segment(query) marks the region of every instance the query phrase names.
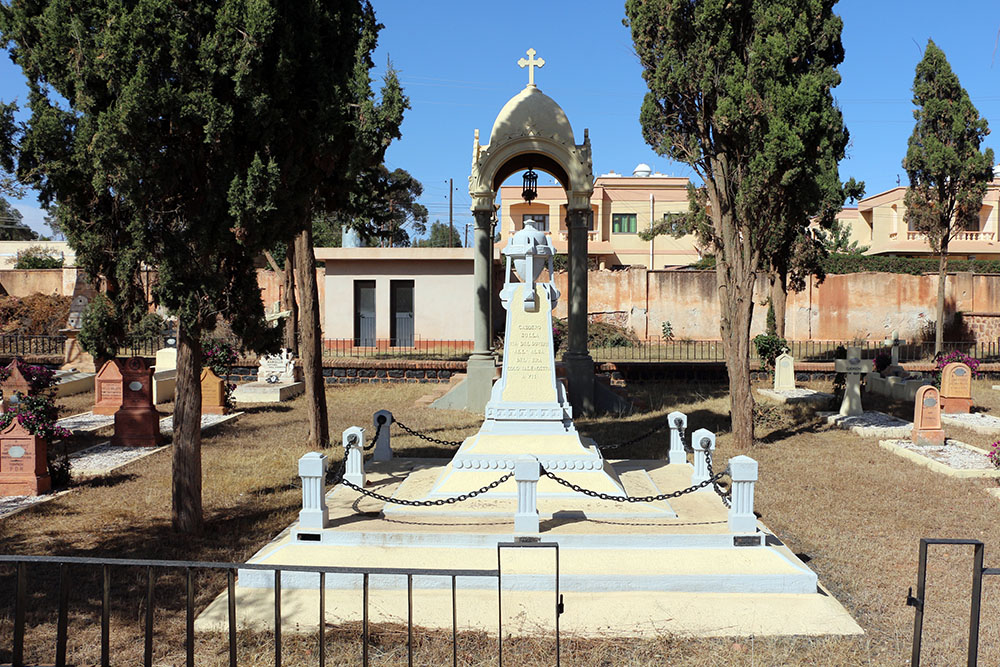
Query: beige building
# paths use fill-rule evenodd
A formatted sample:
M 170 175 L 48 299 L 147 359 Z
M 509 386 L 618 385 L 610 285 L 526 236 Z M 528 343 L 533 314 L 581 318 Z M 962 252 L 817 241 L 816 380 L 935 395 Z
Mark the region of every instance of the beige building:
M 934 256 L 925 234 L 915 230 L 905 220 L 906 208 L 904 202 L 906 188 L 901 186 L 862 199 L 856 208 L 845 208 L 836 216 L 850 227 L 850 239 L 862 246 L 869 246 L 865 254 L 896 256 Z M 1000 200 L 1000 178 L 996 178 L 989 187 L 976 222 L 957 234 L 949 244 L 949 256 L 958 259 L 1000 259 L 1000 239 L 998 235 L 998 204 Z
M 473 332 L 473 312 L 469 305 L 473 287 L 473 250 L 469 248 L 315 248 L 316 259 L 325 263 L 323 275 L 324 319 L 323 336 L 344 345 L 362 347 L 420 347 L 422 341 L 471 341 Z
M 655 269 L 692 264 L 701 257 L 692 235 L 677 239 L 668 235 L 661 235 L 650 241 L 643 241 L 638 234 L 671 213 L 685 212 L 688 208 L 687 189 L 688 179 L 653 173 L 647 165 L 639 164 L 631 177 L 610 172 L 595 179 L 591 204 L 592 216 L 588 244 L 588 254 L 602 269 L 640 265 Z M 500 237 L 499 248 L 504 247 L 512 235 L 522 227 L 525 219 L 530 218 L 541 222 L 540 227 L 549 234 L 558 253 L 566 253 L 568 244 L 566 221 L 566 193 L 561 186 L 538 186 L 538 198 L 529 204 L 523 201 L 520 186 L 509 185 L 500 187 L 501 206 L 498 215 Z

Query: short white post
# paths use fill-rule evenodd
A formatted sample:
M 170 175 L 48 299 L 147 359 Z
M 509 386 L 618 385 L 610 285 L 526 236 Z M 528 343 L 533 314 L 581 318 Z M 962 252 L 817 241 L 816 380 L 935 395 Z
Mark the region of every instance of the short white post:
M 757 521 L 754 511 L 754 495 L 755 483 L 758 478 L 758 462 L 748 456 L 740 455 L 729 460 L 729 470 L 732 482 L 731 504 L 728 515 L 728 526 L 730 531 L 734 533 L 755 533 L 757 529 Z
M 373 414 L 373 426 L 376 430 L 376 440 L 372 460 L 378 462 L 382 462 L 391 460 L 393 455 L 390 444 L 390 428 L 393 421 L 393 416 L 391 412 L 387 410 L 380 410 Z
M 365 486 L 365 474 L 363 462 L 364 429 L 360 427 L 350 427 L 343 431 L 342 442 L 345 449 L 345 470 L 344 479 L 361 488 Z
M 526 533 L 535 534 L 539 533 L 539 516 L 537 508 L 537 486 L 540 475 L 540 464 L 536 458 L 526 455 L 518 458 L 515 462 L 514 476 L 517 488 L 517 509 L 514 521 L 514 529 L 516 533 Z
M 328 510 L 325 500 L 325 476 L 328 460 L 325 454 L 318 452 L 308 452 L 299 459 L 298 469 L 302 484 L 302 508 L 299 514 L 299 527 L 321 529 L 325 527 L 328 520 Z
M 687 462 L 686 453 L 684 447 L 684 436 L 687 425 L 687 416 L 683 413 L 676 411 L 668 414 L 668 419 L 670 434 L 670 439 L 668 457 L 668 464 L 682 464 Z
M 715 449 L 716 445 L 716 438 L 715 434 L 706 429 L 702 428 L 695 431 L 692 435 L 692 446 L 694 450 L 694 468 L 691 480 L 691 486 L 696 485 L 709 479 L 708 466 L 708 458 Z M 712 490 L 710 486 L 705 486 L 702 490 Z

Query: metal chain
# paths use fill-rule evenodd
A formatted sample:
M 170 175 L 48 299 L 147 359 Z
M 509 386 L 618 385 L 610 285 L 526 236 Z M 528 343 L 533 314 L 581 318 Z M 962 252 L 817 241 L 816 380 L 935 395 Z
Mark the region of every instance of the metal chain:
M 445 440 L 432 437 L 411 429 L 394 417 L 393 419 L 393 423 L 398 424 L 402 430 L 411 435 L 429 442 L 440 445 L 454 447 L 461 446 L 465 440 L 451 441 Z
M 669 420 L 668 420 L 656 425 L 649 430 L 629 440 L 623 442 L 612 444 L 601 444 L 597 445 L 598 450 L 613 449 L 629 446 L 638 442 L 662 430 L 665 426 L 669 427 Z
M 724 505 L 727 509 L 731 507 L 731 488 L 729 493 L 724 492 L 721 488 L 716 478 L 727 473 L 728 471 L 723 471 L 719 476 L 713 475 L 712 459 L 711 450 L 705 449 L 707 468 L 708 473 L 711 480 L 714 491 L 720 496 Z
M 698 490 L 716 482 L 726 475 L 728 471 L 721 472 L 693 486 L 681 490 L 654 496 L 632 497 L 620 497 L 585 489 L 544 469 L 541 474 L 579 493 L 592 497 L 607 501 L 634 503 L 660 501 L 679 497 Z
M 362 494 L 381 501 L 399 505 L 419 507 L 449 505 L 468 500 L 485 493 L 495 488 L 512 477 L 514 473 L 511 471 L 493 482 L 475 491 L 457 496 L 427 501 L 418 501 L 392 498 L 375 492 L 366 490 L 343 478 L 340 483 Z
M 369 451 L 375 447 L 377 443 L 379 436 L 381 430 L 384 422 L 378 422 L 376 426 L 376 430 L 374 435 L 369 445 L 364 447 L 362 451 Z M 345 455 L 346 458 L 346 452 Z

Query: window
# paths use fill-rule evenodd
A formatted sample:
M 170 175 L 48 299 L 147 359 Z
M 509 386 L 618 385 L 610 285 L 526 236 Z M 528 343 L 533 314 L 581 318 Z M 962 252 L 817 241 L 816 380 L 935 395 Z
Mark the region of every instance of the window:
M 626 213 L 622 214 L 612 214 L 612 233 L 636 233 L 637 229 L 637 217 L 635 213 Z
M 663 221 L 666 227 L 667 233 L 676 238 L 678 238 L 690 232 L 686 227 L 683 220 L 683 214 L 677 213 L 663 213 Z
M 522 217 L 522 228 L 524 223 L 530 220 L 533 221 L 535 229 L 545 232 L 549 230 L 549 214 L 524 214 Z

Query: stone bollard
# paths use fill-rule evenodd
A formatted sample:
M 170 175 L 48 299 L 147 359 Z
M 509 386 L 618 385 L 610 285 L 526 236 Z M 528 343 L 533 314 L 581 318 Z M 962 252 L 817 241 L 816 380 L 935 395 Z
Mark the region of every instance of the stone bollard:
M 361 488 L 365 486 L 365 472 L 363 463 L 364 429 L 360 427 L 350 427 L 343 431 L 342 442 L 345 449 L 345 468 L 344 479 Z
M 516 533 L 522 533 L 539 534 L 539 515 L 537 509 L 537 487 L 540 476 L 540 464 L 536 458 L 529 456 L 520 456 L 515 463 L 514 476 L 517 488 L 517 508 L 514 521 L 514 529 Z
M 708 456 L 715 450 L 716 442 L 715 434 L 704 428 L 695 431 L 692 435 L 692 446 L 694 450 L 694 468 L 690 484 L 695 485 L 709 479 L 708 466 Z M 707 486 L 700 490 L 707 490 L 712 491 L 711 486 Z
M 302 508 L 299 514 L 299 528 L 320 529 L 325 527 L 328 520 L 328 510 L 325 500 L 325 476 L 328 460 L 326 455 L 319 452 L 308 452 L 299 459 L 298 469 L 302 484 Z
M 380 410 L 373 414 L 373 426 L 376 430 L 377 435 L 372 460 L 378 462 L 382 462 L 391 460 L 393 456 L 390 443 L 390 428 L 393 421 L 393 414 L 387 410 Z
M 670 440 L 668 458 L 668 464 L 682 464 L 687 462 L 684 446 L 684 436 L 687 425 L 687 416 L 683 413 L 674 411 L 668 415 L 668 420 L 670 432 Z
M 754 493 L 755 483 L 758 478 L 758 462 L 748 456 L 740 455 L 729 460 L 729 470 L 732 481 L 731 505 L 728 515 L 728 526 L 731 533 L 757 533 L 757 521 L 754 511 Z

